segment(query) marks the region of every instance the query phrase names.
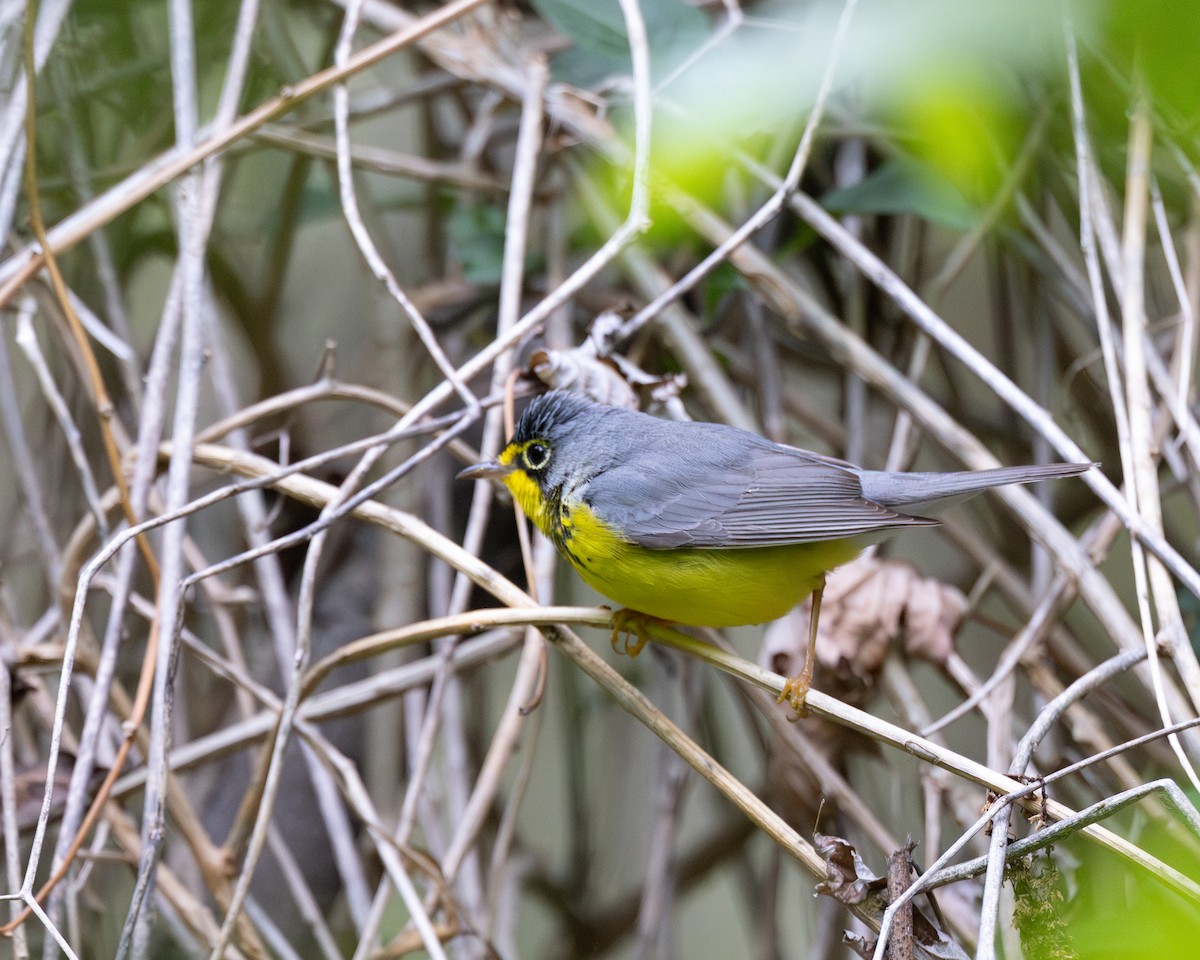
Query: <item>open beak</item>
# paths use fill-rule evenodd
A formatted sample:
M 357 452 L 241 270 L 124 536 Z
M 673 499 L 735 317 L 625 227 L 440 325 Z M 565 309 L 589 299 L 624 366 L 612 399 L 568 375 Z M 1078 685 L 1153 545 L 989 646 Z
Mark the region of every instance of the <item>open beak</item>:
M 494 461 L 487 461 L 465 468 L 456 475 L 456 479 L 482 480 L 487 479 L 502 479 L 514 471 L 515 467 Z

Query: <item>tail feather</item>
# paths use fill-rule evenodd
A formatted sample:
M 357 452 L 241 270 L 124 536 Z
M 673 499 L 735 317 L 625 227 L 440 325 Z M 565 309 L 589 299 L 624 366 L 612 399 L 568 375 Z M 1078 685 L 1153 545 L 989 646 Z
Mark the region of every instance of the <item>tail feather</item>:
M 868 499 L 892 508 L 913 508 L 967 497 L 994 487 L 1050 479 L 1064 478 L 1081 474 L 1098 465 L 1094 463 L 1066 463 L 1008 467 L 978 471 L 911 473 L 895 473 L 880 471 L 861 471 L 860 476 L 864 494 Z

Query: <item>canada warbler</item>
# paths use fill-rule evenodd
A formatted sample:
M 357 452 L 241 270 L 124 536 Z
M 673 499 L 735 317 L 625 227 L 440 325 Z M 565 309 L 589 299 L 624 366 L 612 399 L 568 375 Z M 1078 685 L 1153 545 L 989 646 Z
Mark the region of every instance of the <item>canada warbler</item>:
M 826 574 L 896 529 L 934 525 L 939 521 L 904 513 L 997 486 L 1080 474 L 1094 464 L 1056 464 L 946 473 L 901 473 L 865 470 L 843 461 L 773 442 L 743 430 L 713 423 L 668 421 L 634 411 L 601 405 L 574 394 L 556 390 L 533 399 L 519 419 L 514 435 L 496 460 L 465 469 L 458 477 L 501 479 L 527 515 L 591 587 L 633 612 L 680 624 L 719 627 L 758 623 L 776 619 L 813 593 L 806 668 L 785 690 L 786 698 L 800 710 L 810 681 L 817 619 Z

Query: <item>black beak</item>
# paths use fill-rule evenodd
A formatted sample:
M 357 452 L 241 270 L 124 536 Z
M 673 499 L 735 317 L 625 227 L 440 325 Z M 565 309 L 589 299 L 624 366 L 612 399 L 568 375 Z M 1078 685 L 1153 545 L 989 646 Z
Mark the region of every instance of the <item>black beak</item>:
M 514 471 L 515 467 L 494 461 L 487 461 L 465 468 L 456 475 L 456 479 L 482 480 L 487 479 L 501 479 Z

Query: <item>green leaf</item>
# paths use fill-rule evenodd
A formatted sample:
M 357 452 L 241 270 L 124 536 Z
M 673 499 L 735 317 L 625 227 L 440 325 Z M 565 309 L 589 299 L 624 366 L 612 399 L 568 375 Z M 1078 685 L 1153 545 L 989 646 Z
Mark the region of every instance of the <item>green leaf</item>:
M 713 269 L 704 280 L 701 287 L 705 318 L 710 317 L 725 297 L 731 293 L 749 289 L 749 285 L 742 273 L 728 262 L 723 262 Z
M 1200 39 L 1200 3 L 1180 3 L 1175 0 L 1115 0 L 1109 10 L 1108 38 L 1119 68 L 1143 76 L 1157 111 L 1168 113 L 1180 132 L 1194 133 L 1198 124 L 1197 116 L 1200 111 L 1200 86 L 1196 81 L 1194 56 Z
M 495 207 L 480 202 L 467 206 L 459 206 L 448 217 L 447 228 L 453 255 L 462 267 L 464 279 L 476 284 L 495 285 L 499 283 L 502 273 L 505 235 L 505 212 Z
M 574 47 L 554 58 L 555 77 L 586 86 L 616 72 L 629 73 L 630 65 L 628 35 L 619 4 L 614 0 L 532 0 L 534 8 L 574 43 Z M 681 0 L 646 0 L 640 5 L 647 32 L 653 72 L 658 75 L 673 67 L 684 54 L 695 49 L 709 32 L 709 22 L 700 10 Z
M 615 0 L 590 0 L 533 0 L 533 6 L 562 33 L 582 48 L 615 59 L 628 58 L 628 42 L 624 22 L 619 5 Z
M 952 185 L 937 175 L 932 169 L 909 158 L 894 158 L 887 161 L 858 183 L 830 191 L 821 198 L 822 205 L 831 212 L 866 214 L 915 214 L 936 223 L 960 230 L 968 230 L 977 218 L 977 212 Z

